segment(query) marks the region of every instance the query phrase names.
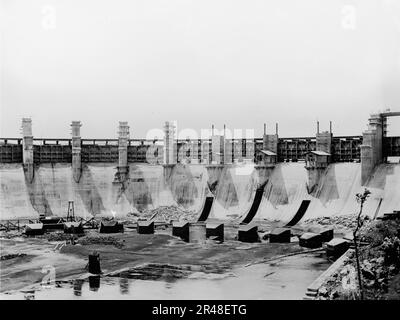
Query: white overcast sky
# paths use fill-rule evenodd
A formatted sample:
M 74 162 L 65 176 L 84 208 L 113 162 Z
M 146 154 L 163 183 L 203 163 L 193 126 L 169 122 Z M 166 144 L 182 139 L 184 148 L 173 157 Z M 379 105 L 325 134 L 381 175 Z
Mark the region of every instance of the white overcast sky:
M 364 130 L 370 113 L 388 108 L 400 111 L 400 1 L 394 0 L 198 0 L 45 0 L 1 0 L 1 40 L 0 45 L 1 73 L 1 137 L 19 137 L 21 117 L 32 116 L 34 137 L 70 137 L 70 120 L 82 120 L 82 137 L 93 138 L 116 137 L 118 120 L 129 121 L 132 138 L 145 137 L 148 129 L 161 128 L 165 120 L 177 120 L 179 128 L 208 129 L 212 124 L 221 129 L 224 123 L 231 129 L 256 129 L 256 135 L 261 135 L 264 121 L 271 132 L 275 122 L 279 122 L 280 136 L 296 136 L 315 135 L 315 121 L 320 120 L 322 130 L 327 130 L 332 119 L 335 135 L 360 134 Z

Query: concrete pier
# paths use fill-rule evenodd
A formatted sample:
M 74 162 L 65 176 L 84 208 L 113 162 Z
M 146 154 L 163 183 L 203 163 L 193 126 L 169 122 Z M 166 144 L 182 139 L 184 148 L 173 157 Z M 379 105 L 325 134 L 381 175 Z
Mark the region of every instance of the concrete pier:
M 73 177 L 75 182 L 79 183 L 80 178 L 82 173 L 81 156 L 81 137 L 80 132 L 81 122 L 79 121 L 72 121 L 71 125 L 72 145 L 72 163 Z
M 306 161 L 305 169 L 306 167 L 308 177 L 307 188 L 309 194 L 313 193 L 317 188 L 323 174 L 328 167 L 331 160 L 331 154 L 324 151 L 312 151 L 306 154 L 306 158 L 305 163 Z
M 327 242 L 331 241 L 334 237 L 334 229 L 332 227 L 328 227 L 319 231 L 319 234 L 321 237 L 322 242 Z
M 332 142 L 333 136 L 331 132 L 325 131 L 320 133 L 318 132 L 317 131 L 316 138 L 316 150 L 319 151 L 323 151 L 330 154 L 332 153 Z
M 363 132 L 363 142 L 361 146 L 361 184 L 364 185 L 366 184 L 374 169 L 378 164 L 382 163 L 383 159 L 383 119 L 381 114 L 372 114 L 369 120 L 368 129 Z
M 225 160 L 224 153 L 225 155 L 225 139 L 223 135 L 213 135 L 211 139 L 212 139 L 212 164 L 224 164 Z
M 137 230 L 139 234 L 154 234 L 155 228 L 155 226 L 154 221 L 146 220 L 148 221 L 138 221 L 138 223 Z
M 213 238 L 216 240 L 223 242 L 224 240 L 224 224 L 222 223 L 207 223 L 206 226 L 206 237 L 209 238 Z
M 291 237 L 291 230 L 288 228 L 276 228 L 272 230 L 269 237 L 269 242 L 272 243 L 290 243 Z
M 338 256 L 340 256 L 348 250 L 349 246 L 350 246 L 348 241 L 344 239 L 340 238 L 334 238 L 327 243 L 326 252 L 328 256 L 340 257 Z
M 273 152 L 273 153 L 278 154 L 278 146 L 279 138 L 277 130 L 278 126 L 276 124 L 276 133 L 274 134 L 267 134 L 267 128 L 265 124 L 264 125 L 263 144 L 263 150 L 267 150 Z
M 175 130 L 176 132 L 175 124 L 171 121 L 167 121 L 166 123 L 165 121 L 164 132 L 164 164 L 169 165 L 176 164 L 177 162 L 177 146 L 175 138 Z
M 212 159 L 212 154 L 211 143 L 208 141 L 203 141 L 201 145 L 201 161 L 203 164 L 207 164 L 211 163 Z
M 129 131 L 129 127 L 127 122 L 119 122 L 118 141 L 118 164 L 117 171 L 114 182 L 123 182 L 127 180 L 129 167 L 128 166 L 128 149 Z
M 206 241 L 206 224 L 203 222 L 197 222 L 193 223 L 189 223 L 189 242 L 191 243 L 204 244 Z
M 232 164 L 233 162 L 234 153 L 234 149 L 233 145 L 232 140 L 229 140 L 225 139 L 224 144 L 225 145 L 224 150 L 224 164 Z
M 250 242 L 250 243 L 254 242 L 258 242 L 260 241 L 258 233 L 258 226 L 253 224 L 247 224 L 245 225 L 240 225 L 238 231 L 238 241 L 245 242 Z
M 308 152 L 306 156 L 306 166 L 308 177 L 307 189 L 309 194 L 313 193 L 316 189 L 321 178 L 323 174 L 328 167 L 332 160 L 332 143 L 333 137 L 330 123 L 330 131 L 319 132 L 319 122 L 317 122 L 316 145 L 316 150 Z
M 312 248 L 310 249 L 318 248 L 322 246 L 322 238 L 320 234 L 313 233 L 309 232 L 305 232 L 307 233 L 302 234 L 300 238 L 299 239 L 299 244 L 301 247 Z
M 22 140 L 23 148 L 23 165 L 25 176 L 28 182 L 32 183 L 34 176 L 34 152 L 33 145 L 32 124 L 32 120 L 29 118 L 22 118 L 22 126 L 23 142 Z
M 178 237 L 179 237 L 184 241 L 189 242 L 189 222 L 186 221 L 182 222 L 178 221 L 174 221 L 172 225 L 172 235 Z
M 245 159 L 244 160 L 249 163 L 254 162 L 255 146 L 254 140 L 252 139 L 246 139 Z

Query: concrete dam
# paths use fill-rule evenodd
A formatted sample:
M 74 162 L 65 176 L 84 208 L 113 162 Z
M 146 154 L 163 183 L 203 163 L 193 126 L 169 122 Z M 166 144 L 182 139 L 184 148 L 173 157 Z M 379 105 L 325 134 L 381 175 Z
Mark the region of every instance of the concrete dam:
M 400 204 L 400 137 L 387 136 L 386 118 L 398 113 L 371 114 L 367 130 L 359 136 L 334 136 L 331 129 L 320 133 L 318 124 L 315 137 L 279 138 L 277 125 L 274 134 L 267 134 L 265 127 L 262 138 L 232 139 L 223 134 L 211 132 L 210 138 L 196 139 L 177 139 L 173 122 L 165 123 L 163 140 L 131 139 L 127 122 L 119 122 L 118 139 L 87 139 L 80 136 L 80 121 L 72 121 L 72 138 L 34 138 L 31 118 L 22 119 L 22 138 L 0 138 L 0 224 L 2 257 L 0 299 L 17 299 L 155 298 L 272 299 L 315 299 L 324 293 L 322 284 L 333 269 L 339 271 L 356 241 L 352 237 L 360 205 L 356 196 L 368 194 L 368 199 L 363 204 L 363 228 L 370 231 L 373 225 L 390 225 L 398 223 Z M 43 270 L 48 267 L 54 268 L 58 282 L 53 288 L 43 287 Z M 366 247 L 361 247 L 366 252 L 374 252 Z
M 0 179 L 1 183 L 0 202 L 1 219 L 37 218 L 41 215 L 65 217 L 67 213 L 69 201 L 74 201 L 75 215 L 85 218 L 96 216 L 122 218 L 133 212 L 140 216 L 142 212 L 164 206 L 174 206 L 185 212 L 201 212 L 207 197 L 214 197 L 208 218 L 237 222 L 263 220 L 290 222 L 295 216 L 298 221 L 324 216 L 355 214 L 359 208 L 354 196 L 367 187 L 372 193 L 364 209 L 364 213 L 372 218 L 400 208 L 400 163 L 388 163 L 387 158 L 400 155 L 400 137 L 386 137 L 386 118 L 394 114 L 380 114 L 371 116 L 368 130 L 358 137 L 333 137 L 332 132 L 317 132 L 316 137 L 302 138 L 279 138 L 277 133 L 270 135 L 266 134 L 260 139 L 227 140 L 224 136 L 213 136 L 205 141 L 178 140 L 174 138 L 174 127 L 166 123 L 164 142 L 160 143 L 129 139 L 129 128 L 125 122 L 121 122 L 118 140 L 111 140 L 104 145 L 88 144 L 80 137 L 80 122 L 72 122 L 72 139 L 33 139 L 30 119 L 23 119 L 23 137 L 15 139 L 2 138 L 0 146 Z
M 0 164 L 1 191 L 0 196 L 1 219 L 38 218 L 40 214 L 66 216 L 69 201 L 74 200 L 76 215 L 86 218 L 93 216 L 115 216 L 120 219 L 132 212 L 139 213 L 146 209 L 152 209 L 162 206 L 176 206 L 188 211 L 200 212 L 209 191 L 209 181 L 217 182 L 216 187 L 212 192 L 215 198 L 209 217 L 225 220 L 240 220 L 253 203 L 257 186 L 263 178 L 266 182 L 259 207 L 253 219 L 265 219 L 286 222 L 290 221 L 304 200 L 310 200 L 310 204 L 302 219 L 344 214 L 356 213 L 358 208 L 355 198 L 355 194 L 364 190 L 360 183 L 361 167 L 360 163 L 346 163 L 330 164 L 319 180 L 317 188 L 310 194 L 307 189 L 308 178 L 304 163 L 280 163 L 268 173 L 266 177 L 260 178 L 258 169 L 251 165 L 226 167 L 222 168 L 222 172 L 216 173 L 202 165 L 177 165 L 168 177 L 164 177 L 163 166 L 149 165 L 130 165 L 129 178 L 123 186 L 113 183 L 116 164 L 88 164 L 83 165 L 81 180 L 77 184 L 73 179 L 71 166 L 67 164 L 42 164 L 36 168 L 35 177 L 31 183 L 26 180 L 22 164 Z M 381 164 L 376 169 L 365 187 L 371 190 L 372 196 L 366 204 L 364 212 L 372 218 L 377 214 L 393 211 L 400 207 L 400 164 Z M 218 178 L 212 177 L 219 174 Z

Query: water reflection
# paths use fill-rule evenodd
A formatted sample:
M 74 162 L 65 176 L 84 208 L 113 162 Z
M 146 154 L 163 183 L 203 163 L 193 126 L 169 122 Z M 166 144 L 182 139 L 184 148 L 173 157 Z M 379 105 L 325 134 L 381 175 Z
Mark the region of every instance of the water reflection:
M 35 300 L 35 291 L 33 290 L 31 291 L 25 292 L 24 295 L 24 299 L 27 300 Z
M 232 270 L 235 276 L 224 277 L 220 279 L 213 276 L 197 277 L 188 277 L 190 272 L 185 269 L 181 270 L 166 267 L 157 269 L 157 277 L 143 279 L 134 277 L 137 273 L 127 273 L 118 278 L 114 277 L 104 277 L 101 290 L 100 289 L 101 276 L 93 275 L 85 279 L 78 279 L 70 283 L 66 281 L 51 289 L 45 289 L 39 284 L 35 290 L 30 288 L 16 292 L 12 295 L 0 293 L 0 299 L 8 299 L 12 298 L 42 300 L 67 299 L 71 298 L 80 299 L 84 297 L 92 299 L 155 299 L 223 299 L 302 299 L 307 288 L 330 264 L 325 258 L 314 255 L 288 257 L 272 264 L 261 264 Z M 132 282 L 135 290 L 129 290 Z
M 161 275 L 160 280 L 162 280 L 165 284 L 165 288 L 168 289 L 172 289 L 175 283 L 177 282 L 178 278 L 176 274 L 174 274 L 174 270 L 171 270 L 167 268 L 164 268 L 163 272 Z
M 97 292 L 99 290 L 100 286 L 100 276 L 89 276 L 89 289 L 92 291 Z
M 165 282 L 165 288 L 168 289 L 172 289 L 173 287 L 173 282 Z
M 82 295 L 82 288 L 84 281 L 83 279 L 76 279 L 73 284 L 73 287 L 74 295 L 79 297 L 80 296 Z
M 119 279 L 119 283 L 120 293 L 123 295 L 129 294 L 129 279 L 125 277 L 121 276 Z

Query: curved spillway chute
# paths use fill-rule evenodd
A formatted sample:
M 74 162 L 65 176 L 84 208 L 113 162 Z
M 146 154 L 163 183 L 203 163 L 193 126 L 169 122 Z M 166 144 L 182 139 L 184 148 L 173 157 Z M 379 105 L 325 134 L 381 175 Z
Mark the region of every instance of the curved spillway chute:
M 203 222 L 207 220 L 211 211 L 212 205 L 214 201 L 214 197 L 212 196 L 207 196 L 201 212 L 198 219 L 198 222 Z
M 300 206 L 297 211 L 293 217 L 286 225 L 286 227 L 291 227 L 297 224 L 304 216 L 310 204 L 311 200 L 303 200 L 300 205 Z
M 254 199 L 251 206 L 249 210 L 244 216 L 245 216 L 241 223 L 239 224 L 247 224 L 251 222 L 257 213 L 258 210 L 264 193 L 264 190 L 266 183 L 263 184 L 257 188 L 255 194 Z

